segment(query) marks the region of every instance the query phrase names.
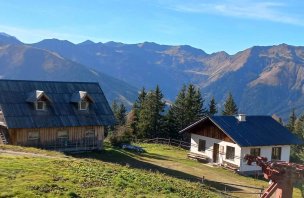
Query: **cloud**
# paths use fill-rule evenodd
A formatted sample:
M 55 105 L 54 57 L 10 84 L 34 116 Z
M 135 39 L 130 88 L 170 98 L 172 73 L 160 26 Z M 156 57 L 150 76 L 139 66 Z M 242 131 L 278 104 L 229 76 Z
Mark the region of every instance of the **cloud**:
M 304 26 L 304 20 L 298 16 L 294 16 L 289 13 L 286 13 L 286 9 L 287 7 L 284 3 L 280 3 L 271 1 L 265 1 L 261 2 L 257 1 L 251 1 L 247 0 L 243 1 L 237 0 L 228 0 L 224 1 L 218 1 L 211 3 L 201 3 L 201 1 L 186 1 L 188 3 L 180 3 L 169 6 L 172 9 L 179 12 L 196 13 L 203 13 L 219 15 L 235 17 L 242 18 L 254 19 L 263 20 L 301 26 Z

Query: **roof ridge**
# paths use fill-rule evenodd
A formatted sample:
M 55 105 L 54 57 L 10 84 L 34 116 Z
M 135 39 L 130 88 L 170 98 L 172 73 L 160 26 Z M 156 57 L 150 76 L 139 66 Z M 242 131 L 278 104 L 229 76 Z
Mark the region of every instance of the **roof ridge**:
M 25 80 L 19 79 L 21 80 L 17 79 L 0 79 L 0 81 L 7 81 L 22 82 L 34 82 L 49 83 L 76 83 L 91 84 L 99 84 L 99 82 L 95 81 L 97 82 L 87 81 L 65 81 L 55 80 L 57 81 L 49 80 Z

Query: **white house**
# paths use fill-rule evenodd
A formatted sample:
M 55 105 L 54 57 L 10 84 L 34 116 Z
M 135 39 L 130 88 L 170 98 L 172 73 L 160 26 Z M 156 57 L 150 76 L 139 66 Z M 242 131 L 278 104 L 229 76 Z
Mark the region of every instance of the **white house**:
M 249 174 L 254 172 L 261 171 L 261 167 L 254 165 L 248 165 L 244 159 L 244 155 L 248 154 L 265 157 L 269 160 L 289 161 L 290 155 L 290 145 L 295 144 L 301 144 L 301 141 L 283 126 L 272 118 L 271 116 L 247 116 L 243 114 L 235 116 L 216 116 L 206 117 L 187 127 L 180 132 L 186 132 L 191 134 L 191 147 L 190 152 L 196 154 L 203 155 L 211 162 L 232 167 L 241 173 L 245 173 Z

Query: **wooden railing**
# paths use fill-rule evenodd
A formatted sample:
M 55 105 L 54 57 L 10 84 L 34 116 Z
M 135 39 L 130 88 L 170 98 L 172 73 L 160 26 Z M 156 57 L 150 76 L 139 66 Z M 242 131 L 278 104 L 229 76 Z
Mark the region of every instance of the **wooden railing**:
M 62 139 L 58 139 L 54 141 L 45 142 L 41 143 L 39 140 L 39 139 L 35 141 L 29 141 L 25 143 L 19 143 L 19 145 L 28 146 L 32 146 L 44 149 L 51 150 L 67 151 L 71 151 L 90 150 L 99 149 L 101 145 L 101 141 L 98 140 L 97 137 L 93 137 L 91 138 L 85 138 L 81 140 L 76 140 L 72 141 L 67 139 L 66 140 Z
M 133 140 L 133 142 L 138 143 L 151 143 L 162 144 L 174 146 L 182 148 L 188 150 L 190 150 L 191 146 L 191 143 L 180 140 L 173 139 L 159 138 L 155 138 L 151 139 L 137 139 Z

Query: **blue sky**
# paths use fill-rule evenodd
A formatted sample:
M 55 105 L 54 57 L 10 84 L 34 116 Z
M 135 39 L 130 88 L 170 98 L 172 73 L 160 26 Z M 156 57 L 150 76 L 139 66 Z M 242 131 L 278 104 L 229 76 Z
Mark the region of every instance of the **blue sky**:
M 294 45 L 304 45 L 304 0 L 291 0 L 287 1 L 271 0 L 262 1 L 256 0 L 216 0 L 212 1 L 196 0 L 96 0 L 89 1 L 85 0 L 0 0 L 0 32 L 5 32 L 18 38 L 25 43 L 37 42 L 45 38 L 57 38 L 78 43 L 88 39 L 97 42 L 116 41 L 126 43 L 137 43 L 148 41 L 163 44 L 177 45 L 186 44 L 202 49 L 208 53 L 220 51 L 225 51 L 232 54 L 255 45 L 271 45 L 283 43 Z

